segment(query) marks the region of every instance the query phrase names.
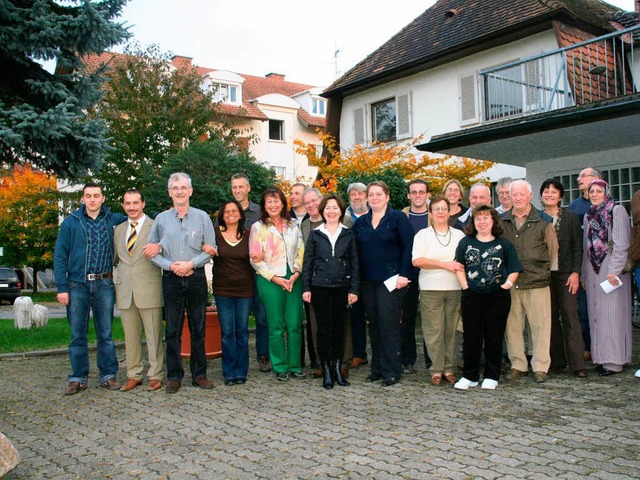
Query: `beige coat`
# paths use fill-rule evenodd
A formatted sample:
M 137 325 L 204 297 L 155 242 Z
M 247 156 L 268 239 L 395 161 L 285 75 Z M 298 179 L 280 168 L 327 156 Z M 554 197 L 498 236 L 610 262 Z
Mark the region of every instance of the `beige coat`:
M 125 221 L 115 228 L 114 262 L 116 265 L 114 282 L 116 293 L 116 301 L 119 309 L 127 309 L 133 306 L 140 308 L 151 308 L 163 306 L 162 283 L 162 270 L 148 259 L 143 256 L 142 251 L 147 242 L 147 238 L 154 222 L 148 215 L 144 222 L 133 250 L 133 254 L 129 255 L 126 246 L 126 234 L 129 223 Z

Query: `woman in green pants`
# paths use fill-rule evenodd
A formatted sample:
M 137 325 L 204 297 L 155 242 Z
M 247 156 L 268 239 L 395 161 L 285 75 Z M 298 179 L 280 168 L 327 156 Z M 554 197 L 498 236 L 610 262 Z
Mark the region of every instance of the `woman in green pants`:
M 278 380 L 287 381 L 290 375 L 296 378 L 303 378 L 300 353 L 302 337 L 302 282 L 298 280 L 301 274 L 304 245 L 299 225 L 290 218 L 285 196 L 279 188 L 271 186 L 267 188 L 262 195 L 260 203 L 262 212 L 261 219 L 252 226 L 249 242 L 251 263 L 258 274 L 257 285 L 260 297 L 266 309 L 269 335 L 269 350 L 273 370 Z

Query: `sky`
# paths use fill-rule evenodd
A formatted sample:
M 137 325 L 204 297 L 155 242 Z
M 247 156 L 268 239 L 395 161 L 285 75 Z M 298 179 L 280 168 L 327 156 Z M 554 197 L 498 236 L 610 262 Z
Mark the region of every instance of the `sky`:
M 162 51 L 193 58 L 194 65 L 260 76 L 270 73 L 284 74 L 289 81 L 325 87 L 375 50 L 436 2 L 432 0 L 324 0 L 312 3 L 304 0 L 129 0 L 119 20 L 129 27 L 134 39 L 143 47 L 157 43 Z M 634 0 L 610 0 L 609 3 L 631 12 L 634 8 Z

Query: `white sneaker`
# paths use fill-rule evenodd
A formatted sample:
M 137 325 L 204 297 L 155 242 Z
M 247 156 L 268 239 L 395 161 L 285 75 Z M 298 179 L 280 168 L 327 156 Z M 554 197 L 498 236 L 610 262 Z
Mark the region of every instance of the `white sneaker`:
M 484 389 L 495 390 L 498 384 L 498 381 L 491 379 L 487 378 L 483 380 L 481 388 Z
M 474 382 L 463 377 L 455 383 L 454 388 L 457 389 L 466 390 L 470 387 L 475 387 L 478 385 L 478 381 Z
M 636 371 L 634 375 L 635 377 L 640 378 L 640 369 Z

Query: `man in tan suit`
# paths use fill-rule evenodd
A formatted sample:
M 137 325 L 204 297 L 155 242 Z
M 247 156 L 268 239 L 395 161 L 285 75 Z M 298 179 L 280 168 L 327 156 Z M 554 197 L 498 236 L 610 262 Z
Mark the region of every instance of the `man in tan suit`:
M 156 391 L 161 388 L 165 370 L 162 320 L 163 314 L 162 270 L 143 255 L 143 250 L 154 221 L 144 214 L 145 201 L 142 194 L 136 190 L 128 190 L 123 197 L 123 208 L 128 217 L 128 221 L 120 224 L 115 230 L 115 263 L 117 267 L 115 285 L 117 304 L 120 310 L 125 339 L 127 370 L 127 380 L 120 390 L 128 392 L 142 383 L 143 370 L 141 350 L 141 335 L 143 326 L 145 331 L 149 364 L 148 376 L 149 380 L 147 390 Z

